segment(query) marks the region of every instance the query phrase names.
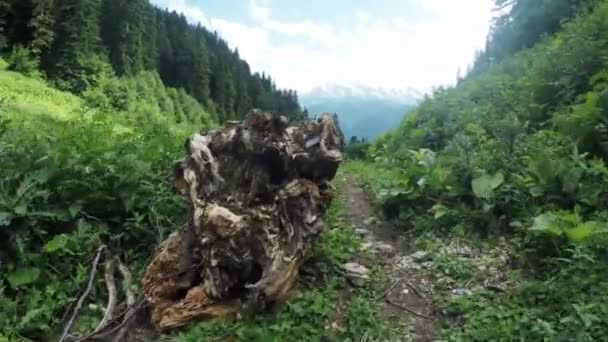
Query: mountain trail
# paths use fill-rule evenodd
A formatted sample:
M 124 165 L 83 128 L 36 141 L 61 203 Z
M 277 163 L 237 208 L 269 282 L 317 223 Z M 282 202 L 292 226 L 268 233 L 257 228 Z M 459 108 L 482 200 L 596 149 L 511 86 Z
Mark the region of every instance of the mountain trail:
M 349 175 L 344 175 L 344 184 L 341 195 L 346 206 L 346 213 L 354 230 L 362 239 L 362 248 L 368 256 L 362 263 L 369 267 L 380 266 L 385 270 L 388 281 L 385 288 L 377 290 L 380 294 L 377 300 L 382 301 L 384 317 L 392 322 L 402 322 L 406 317 L 410 324 L 414 341 L 434 341 L 439 327 L 438 320 L 434 315 L 429 297 L 430 281 L 412 259 L 420 259 L 415 261 L 421 261 L 427 256 L 416 253 L 412 254 L 406 242 L 404 234 L 396 229 L 387 222 L 383 222 L 376 217 L 371 203 L 362 187 Z

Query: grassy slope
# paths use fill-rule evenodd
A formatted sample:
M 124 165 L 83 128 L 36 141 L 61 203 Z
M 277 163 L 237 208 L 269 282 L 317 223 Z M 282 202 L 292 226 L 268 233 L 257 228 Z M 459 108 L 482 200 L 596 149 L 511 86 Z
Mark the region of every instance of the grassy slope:
M 0 66 L 0 98 L 4 98 L 7 113 L 15 115 L 47 115 L 57 119 L 64 120 L 72 118 L 79 113 L 84 102 L 75 95 L 57 90 L 47 85 L 41 80 L 27 77 L 17 73 L 5 70 Z
M 106 244 L 138 274 L 157 243 L 178 227 L 185 214 L 184 204 L 171 190 L 167 179 L 175 161 L 183 156 L 183 141 L 192 131 L 214 125 L 202 108 L 178 91 L 164 88 L 156 76 L 148 74 L 128 80 L 108 79 L 106 89 L 93 89 L 82 98 L 52 88 L 42 80 L 27 77 L 6 70 L 6 63 L 0 62 L 0 219 L 0 339 L 38 340 L 58 334 L 67 305 L 75 300 L 85 284 L 92 254 L 102 244 Z M 105 299 L 103 279 L 97 278 L 94 294 L 80 316 L 75 331 L 90 331 L 100 318 Z M 192 124 L 186 116 L 174 116 L 178 111 L 190 114 L 201 113 Z

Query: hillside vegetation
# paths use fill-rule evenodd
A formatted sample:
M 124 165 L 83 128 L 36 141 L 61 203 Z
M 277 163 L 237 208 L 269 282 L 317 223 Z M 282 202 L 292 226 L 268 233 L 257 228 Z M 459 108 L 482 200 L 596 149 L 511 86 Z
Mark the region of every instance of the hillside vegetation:
M 146 0 L 67 0 L 63 1 L 43 0 L 0 0 L 0 52 L 9 52 L 18 58 L 28 57 L 40 63 L 41 69 L 56 86 L 64 90 L 80 93 L 97 84 L 97 75 L 110 69 L 120 76 L 133 76 L 145 71 L 156 72 L 166 86 L 182 89 L 200 103 L 209 111 L 215 113 L 221 121 L 241 118 L 253 107 L 269 110 L 297 118 L 305 116 L 299 105 L 297 93 L 293 90 L 278 89 L 269 75 L 252 73 L 248 64 L 215 32 L 210 31 L 200 25 L 191 25 L 184 15 L 155 7 Z
M 100 245 L 107 245 L 109 250 L 127 264 L 137 280 L 158 244 L 183 224 L 188 212 L 182 199 L 171 190 L 169 177 L 175 161 L 183 155 L 183 144 L 193 130 L 213 128 L 218 123 L 195 100 L 182 91 L 164 87 L 155 73 L 142 73 L 132 77 L 99 76 L 99 85 L 77 96 L 54 89 L 43 79 L 0 69 L 0 79 L 12 80 L 3 84 L 0 105 L 0 234 L 0 341 L 56 340 L 65 325 L 68 314 L 86 286 L 93 256 Z M 392 340 L 401 335 L 405 328 L 386 324 L 380 317 L 376 291 L 386 282 L 378 268 L 364 290 L 352 291 L 340 273 L 339 266 L 350 259 L 359 250 L 360 240 L 353 235 L 344 211 L 344 199 L 337 199 L 327 216 L 328 226 L 315 249 L 314 264 L 312 283 L 296 292 L 289 303 L 266 315 L 248 316 L 234 322 L 208 322 L 165 337 L 166 340 L 199 341 L 221 338 L 228 332 L 240 341 L 318 340 L 324 336 L 337 340 L 358 340 L 361 334 Z M 108 294 L 103 277 L 98 276 L 93 284 L 93 290 L 79 314 L 72 334 L 79 335 L 91 332 L 101 319 Z M 327 331 L 328 320 L 338 320 L 344 325 L 338 330 Z M 342 316 L 334 318 L 338 299 Z M 132 285 L 136 292 L 139 285 L 136 280 Z
M 493 249 L 505 237 L 510 258 L 501 289 L 476 288 L 468 295 L 458 296 L 438 290 L 435 300 L 444 316 L 444 338 L 456 341 L 505 341 L 510 340 L 581 341 L 604 340 L 608 334 L 608 254 L 608 201 L 608 129 L 608 1 L 530 1 L 496 1 L 511 8 L 495 24 L 486 49 L 469 75 L 455 87 L 438 89 L 403 120 L 400 127 L 378 139 L 368 148 L 365 160 L 353 162 L 348 167 L 367 184 L 387 217 L 397 220 L 404 231 L 416 237 L 414 244 L 435 252 L 451 240 L 465 238 L 483 251 Z M 472 283 L 478 271 L 468 258 L 450 260 L 450 267 L 439 270 L 438 274 L 461 286 Z
M 165 87 L 157 75 L 146 73 L 120 79 L 112 76 L 99 75 L 99 85 L 82 93 L 80 97 L 51 88 L 46 81 L 0 69 L 0 193 L 0 338 L 38 339 L 53 336 L 69 304 L 75 300 L 85 283 L 92 253 L 101 243 L 109 244 L 123 259 L 133 263 L 132 267 L 137 273 L 156 245 L 180 224 L 185 209 L 169 188 L 167 176 L 175 161 L 182 153 L 184 140 L 193 130 L 213 127 L 216 123 L 213 115 L 207 113 L 198 102 L 183 91 Z M 92 322 L 84 319 L 77 327 L 89 332 Z M 89 308 L 91 317 L 100 316 L 99 309 Z
M 427 253 L 419 272 L 430 280 L 424 290 L 441 321 L 441 331 L 431 333 L 449 341 L 602 341 L 608 337 L 608 91 L 608 0 L 495 0 L 501 14 L 495 22 L 486 47 L 465 78 L 453 87 L 437 89 L 406 116 L 398 127 L 369 144 L 356 140 L 347 152 L 358 159 L 349 161 L 337 178 L 338 193 L 348 172 L 364 183 L 379 209 L 413 248 Z M 290 114 L 295 121 L 305 117 L 294 91 L 277 90 L 269 76 L 255 74 L 221 38 L 199 26 L 190 26 L 183 16 L 155 8 L 146 1 L 92 0 L 0 0 L 0 193 L 0 341 L 56 341 L 87 282 L 94 253 L 102 245 L 127 264 L 137 280 L 157 244 L 182 225 L 187 211 L 182 201 L 170 188 L 170 172 L 183 153 L 185 139 L 194 131 L 212 129 L 226 120 L 240 118 L 252 106 Z M 167 336 L 166 340 L 201 341 L 229 337 L 237 341 L 315 341 L 408 340 L 411 327 L 397 325 L 383 316 L 381 299 L 392 289 L 384 264 L 395 260 L 367 255 L 354 231 L 343 193 L 328 212 L 328 225 L 315 249 L 312 262 L 302 269 L 302 284 L 288 303 L 265 315 L 248 315 L 234 322 L 207 322 Z M 101 320 L 107 295 L 104 280 L 98 276 L 72 330 L 74 336 L 91 332 Z M 368 281 L 356 289 L 348 284 L 339 266 L 352 260 L 373 265 Z

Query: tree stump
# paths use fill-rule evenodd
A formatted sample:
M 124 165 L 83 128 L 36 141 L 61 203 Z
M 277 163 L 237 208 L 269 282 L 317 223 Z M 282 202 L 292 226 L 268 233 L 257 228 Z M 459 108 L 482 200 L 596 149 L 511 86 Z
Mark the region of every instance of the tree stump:
M 186 144 L 187 157 L 176 165 L 173 186 L 190 206 L 188 223 L 159 246 L 143 277 L 143 290 L 147 301 L 151 308 L 151 319 L 157 329 L 164 331 L 182 326 L 192 321 L 224 316 L 236 313 L 245 308 L 257 311 L 284 299 L 297 280 L 299 267 L 310 253 L 315 239 L 324 227 L 323 216 L 333 197 L 330 181 L 335 175 L 342 159 L 343 135 L 330 115 L 324 113 L 319 119 L 290 127 L 286 118 L 274 116 L 260 111 L 252 111 L 243 122 L 228 122 L 223 129 L 191 136 Z

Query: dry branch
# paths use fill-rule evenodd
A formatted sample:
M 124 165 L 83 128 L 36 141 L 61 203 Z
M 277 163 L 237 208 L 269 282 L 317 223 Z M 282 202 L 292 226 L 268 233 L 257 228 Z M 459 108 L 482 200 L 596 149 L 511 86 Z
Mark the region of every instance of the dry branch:
M 102 245 L 97 249 L 91 268 L 87 285 L 84 292 L 79 298 L 70 318 L 64 329 L 62 334 L 58 341 L 62 342 L 68 337 L 69 333 L 82 306 L 86 298 L 92 289 L 93 283 L 99 262 L 103 251 L 105 250 L 106 246 Z
M 116 264 L 114 258 L 106 258 L 105 267 L 105 276 L 104 274 L 107 289 L 108 291 L 108 303 L 105 310 L 104 315 L 97 327 L 93 332 L 94 334 L 102 330 L 110 321 L 116 308 L 117 300 L 117 291 L 115 283 L 115 274 Z
M 397 303 L 387 298 L 387 299 L 384 300 L 389 304 L 395 307 L 408 312 L 416 316 L 423 318 L 432 320 L 435 319 L 434 317 L 420 313 L 406 306 Z
M 118 259 L 118 267 L 121 274 L 123 278 L 123 289 L 125 293 L 126 299 L 126 304 L 129 309 L 125 315 L 122 322 L 123 327 L 119 331 L 113 340 L 116 342 L 120 342 L 127 333 L 128 325 L 129 320 L 132 316 L 131 312 L 135 312 L 134 304 L 135 302 L 135 297 L 131 288 L 132 284 L 132 275 L 128 268 Z
M 378 300 L 380 300 L 384 298 L 388 295 L 389 295 L 392 290 L 403 281 L 403 279 L 399 279 L 396 281 L 379 296 L 375 299 Z
M 118 258 L 118 269 L 122 276 L 123 280 L 122 286 L 125 293 L 126 299 L 126 304 L 128 307 L 132 306 L 135 302 L 135 296 L 131 288 L 133 282 L 133 278 L 131 273 L 127 266 Z

